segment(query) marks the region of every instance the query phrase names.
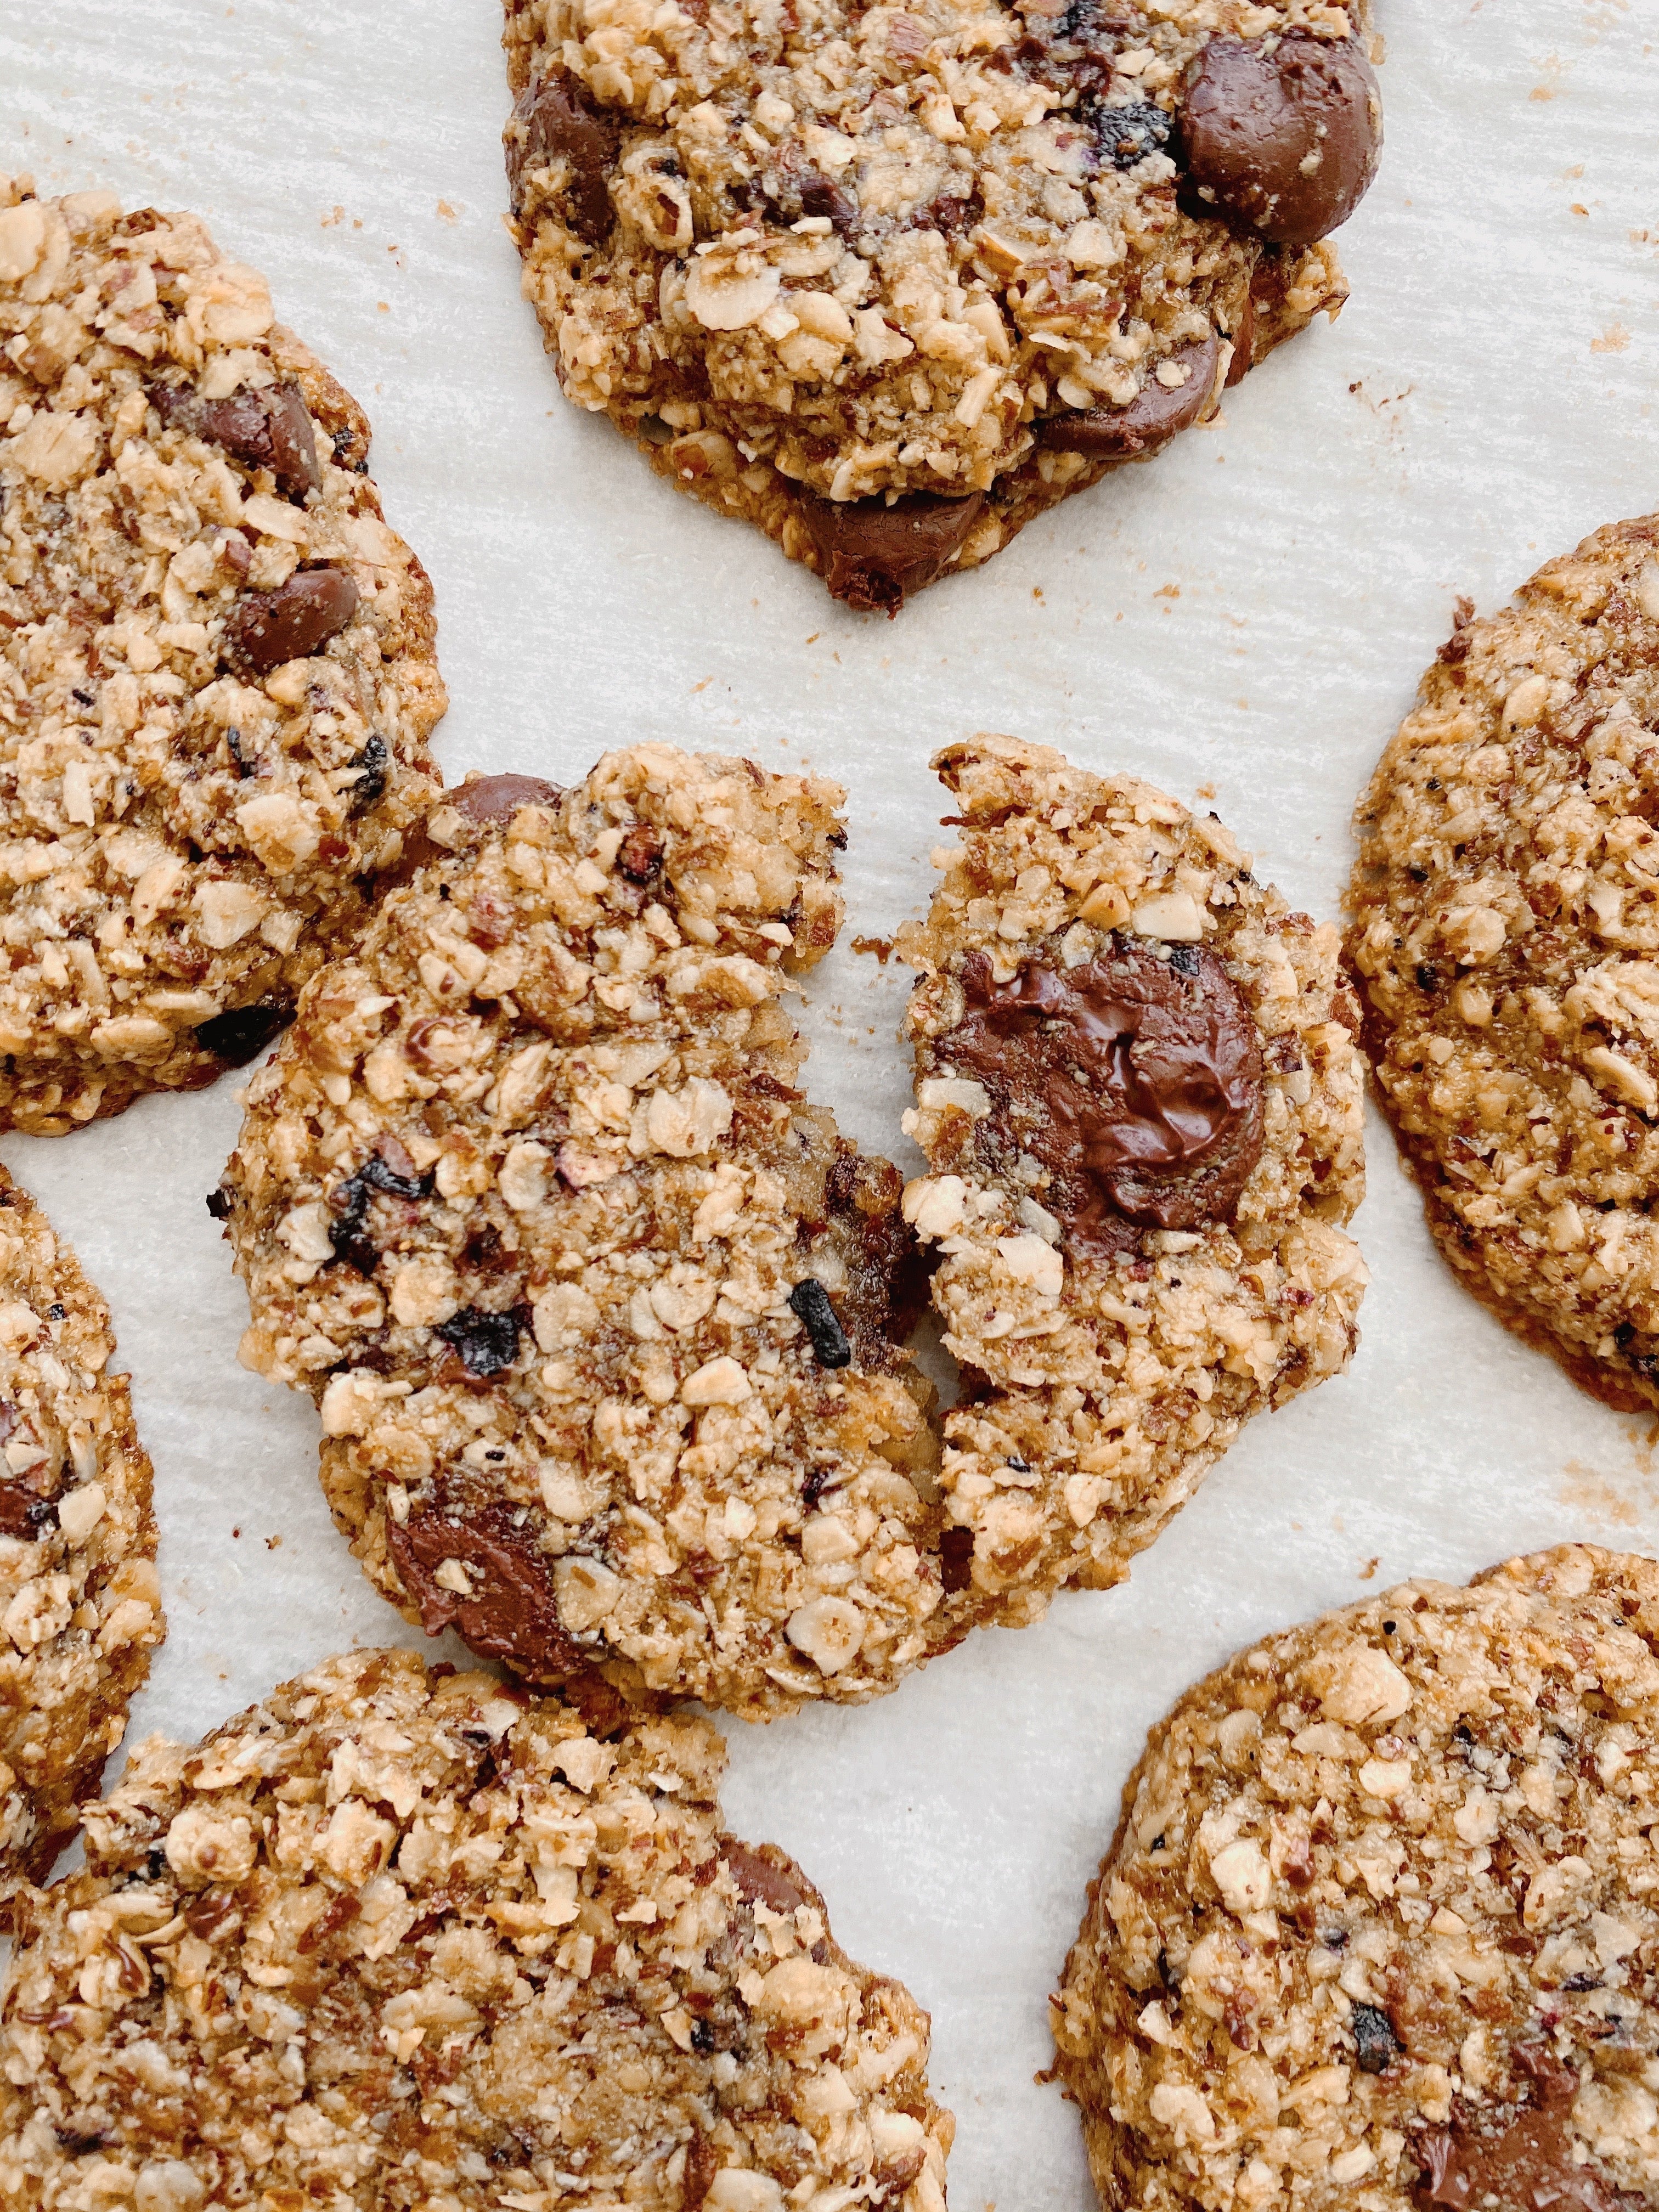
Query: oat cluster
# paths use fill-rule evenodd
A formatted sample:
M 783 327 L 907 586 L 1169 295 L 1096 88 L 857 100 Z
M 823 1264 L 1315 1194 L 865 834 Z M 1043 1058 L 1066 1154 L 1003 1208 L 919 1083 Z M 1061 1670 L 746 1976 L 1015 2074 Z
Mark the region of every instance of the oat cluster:
M 1046 748 L 984 735 L 945 749 L 934 762 L 959 808 L 959 842 L 934 854 L 944 874 L 927 920 L 900 933 L 898 952 L 919 973 L 905 1023 L 916 1053 L 918 1106 L 904 1118 L 930 1165 L 905 1191 L 904 1214 L 940 1259 L 931 1296 L 965 1381 L 961 1401 L 946 1414 L 940 1483 L 949 1517 L 957 1618 L 1035 1620 L 1060 1586 L 1109 1587 L 1187 1498 L 1247 1419 L 1342 1370 L 1352 1353 L 1366 1270 L 1344 1227 L 1363 1195 L 1362 1085 L 1352 997 L 1339 974 L 1337 931 L 1290 909 L 1278 891 L 1258 882 L 1227 830 L 1140 782 L 1086 773 Z M 1182 1230 L 1146 1229 L 1127 1251 L 1104 1257 L 1074 1249 L 1049 1206 L 1051 1173 L 1030 1155 L 988 1157 L 979 1137 L 992 1101 L 952 1060 L 952 1033 L 963 1017 L 963 967 L 977 955 L 1005 981 L 1031 960 L 1064 973 L 1109 951 L 1115 940 L 1170 958 L 1200 945 L 1218 955 L 1261 1035 L 1263 1146 L 1231 1218 Z
M 1348 956 L 1363 994 L 1379 1095 L 1424 1190 L 1431 1229 L 1461 1279 L 1519 1333 L 1553 1352 L 1581 1385 L 1629 1411 L 1659 1405 L 1659 1241 L 1648 1210 L 1659 1177 L 1659 520 L 1650 517 L 1606 527 L 1544 568 L 1494 617 L 1460 620 L 1359 803 Z
M 669 1689 L 754 1716 L 878 1693 L 958 1631 L 939 1622 L 939 1503 L 926 1388 L 899 1347 L 922 1300 L 896 1169 L 859 1154 L 796 1087 L 804 1051 L 783 996 L 834 939 L 839 789 L 818 779 L 764 775 L 750 763 L 644 746 L 614 753 L 563 795 L 516 778 L 462 787 L 428 818 L 430 863 L 389 897 L 355 951 L 315 979 L 276 1054 L 250 1087 L 246 1123 L 221 1199 L 253 1314 L 241 1356 L 258 1373 L 312 1391 L 322 1410 L 324 1487 L 376 1586 L 431 1629 L 453 1620 L 473 1645 L 546 1682 L 594 1668 L 631 1696 Z M 500 819 L 477 818 L 504 787 Z
M 1177 195 L 1172 115 L 1188 65 L 1215 34 L 1255 40 L 1287 29 L 1337 44 L 1361 27 L 1361 15 L 1318 0 L 1167 0 L 1115 9 L 1103 61 L 1090 11 L 928 0 L 865 7 L 822 0 L 798 7 L 625 0 L 507 0 L 505 36 L 513 92 L 557 76 L 597 114 L 573 160 L 510 144 L 524 282 L 568 396 L 638 439 L 660 471 L 717 508 L 754 521 L 811 566 L 819 557 L 798 507 L 801 489 L 842 502 L 890 492 L 994 493 L 955 560 L 976 566 L 1043 506 L 1099 477 L 1102 461 L 1037 444 L 1043 418 L 1133 402 L 1150 387 L 1180 388 L 1195 371 L 1182 349 L 1206 344 L 1202 375 L 1218 395 L 1241 338 L 1254 284 L 1261 308 L 1242 368 L 1346 296 L 1329 246 L 1276 248 Z
M 104 1760 L 123 1739 L 128 1705 L 163 1634 L 149 1463 L 134 1430 L 127 1377 L 107 1368 L 115 1348 L 107 1308 L 32 1200 L 0 1169 L 0 1921 L 19 1883 L 42 1880 L 75 1828 L 77 1802 L 97 1794 Z
M 1652 1832 L 1659 1813 L 1659 1571 L 1650 1560 L 1568 1547 L 1498 1568 L 1468 1589 L 1419 1581 L 1267 1640 L 1194 1687 L 1151 1735 L 1052 2008 L 1060 2076 L 1079 2105 L 1102 2202 L 1164 2212 L 1340 2205 L 1355 2212 L 1406 2212 L 1422 2203 L 1573 2206 L 1575 2212 L 1634 2212 L 1659 2196 L 1659 1872 Z
M 205 1083 L 269 1038 L 305 981 L 364 918 L 362 878 L 396 862 L 404 832 L 437 784 L 424 743 L 445 702 L 434 659 L 431 588 L 415 556 L 386 526 L 365 466 L 369 428 L 356 404 L 274 316 L 264 279 L 222 256 L 195 216 L 121 210 L 102 191 L 41 200 L 25 179 L 0 178 L 0 1124 L 52 1134 L 122 1108 L 141 1091 Z M 269 405 L 285 410 L 274 447 L 263 425 Z
M 830 1940 L 821 1897 L 781 1852 L 724 1835 L 716 1795 L 725 1748 L 708 1722 L 672 1717 L 595 1734 L 568 1707 L 382 1650 L 326 1662 L 189 1748 L 154 1738 L 139 1747 L 119 1787 L 87 1817 L 87 1867 L 30 1902 L 0 2026 L 0 2197 L 22 2212 L 193 2212 L 203 2205 L 448 2208 L 448 2212 L 562 2212 L 624 2203 L 644 2212 L 835 2212 L 854 2204 L 941 2212 L 951 2120 L 927 2094 L 929 2020 L 900 1984 L 858 1967 Z

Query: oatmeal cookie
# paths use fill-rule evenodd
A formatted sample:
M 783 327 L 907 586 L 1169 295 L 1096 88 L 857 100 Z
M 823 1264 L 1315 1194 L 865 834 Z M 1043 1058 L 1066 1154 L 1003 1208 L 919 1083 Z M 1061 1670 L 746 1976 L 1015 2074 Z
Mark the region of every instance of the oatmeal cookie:
M 925 1297 L 896 1168 L 860 1154 L 796 1088 L 805 1048 L 780 998 L 835 937 L 838 787 L 731 761 L 647 746 L 611 754 L 569 793 L 514 776 L 463 785 L 428 819 L 434 860 L 388 900 L 356 951 L 308 986 L 295 1027 L 250 1090 L 245 1129 L 219 1198 L 253 1310 L 242 1357 L 260 1374 L 313 1392 L 324 1422 L 323 1483 L 336 1517 L 377 1587 L 433 1632 L 453 1623 L 473 1647 L 544 1683 L 592 1665 L 629 1694 L 670 1690 L 758 1717 L 816 1698 L 867 1698 L 939 1646 L 940 1528 L 927 1389 L 899 1346 Z
M 434 657 L 432 592 L 420 562 L 385 524 L 366 466 L 369 426 L 353 400 L 273 315 L 264 279 L 222 257 L 194 216 L 120 210 L 103 191 L 39 200 L 25 179 L 0 179 L 0 1126 L 58 1134 L 153 1090 L 199 1085 L 257 1053 L 289 1015 L 301 984 L 364 918 L 366 880 L 397 861 L 404 834 L 438 785 L 425 740 L 445 703 Z
M 1659 517 L 1607 526 L 1537 573 L 1498 614 L 1473 621 L 1467 604 L 1358 805 L 1348 957 L 1360 988 L 1379 1097 L 1423 1189 L 1430 1228 L 1459 1278 L 1514 1331 L 1555 1356 L 1579 1384 L 1622 1411 L 1659 1407 L 1659 1231 L 1650 1212 L 1659 1188 Z
M 147 1674 L 150 1651 L 163 1638 L 149 1462 L 135 1432 L 127 1377 L 108 1370 L 115 1346 L 106 1306 L 31 1198 L 0 1169 L 0 1926 L 19 1884 L 43 1879 L 75 1828 L 76 1802 L 97 1792 L 104 1759 L 121 1742 L 130 1701 Z
M 1352 1036 L 1358 1016 L 1337 966 L 1338 939 L 1257 880 L 1226 829 L 1139 782 L 1077 769 L 1049 749 L 984 735 L 945 749 L 933 763 L 959 803 L 960 843 L 934 855 L 945 874 L 927 921 L 900 932 L 899 956 L 919 971 L 905 1024 L 915 1049 L 917 1106 L 904 1117 L 930 1165 L 904 1194 L 904 1215 L 941 1255 L 932 1297 L 963 1374 L 963 1400 L 946 1415 L 941 1483 L 951 1525 L 941 1542 L 952 1619 L 1034 1620 L 1059 1586 L 1109 1587 L 1194 1489 L 1245 1419 L 1342 1370 L 1352 1352 L 1365 1269 L 1345 1224 L 1363 1195 L 1361 1065 Z
M 18 2212 L 184 2212 L 204 2204 L 477 2212 L 631 2206 L 650 2212 L 785 2212 L 786 2204 L 941 2212 L 952 2120 L 927 2094 L 928 2017 L 902 1985 L 852 1962 L 830 1938 L 823 1898 L 782 1851 L 725 1835 L 716 1795 L 726 1751 L 711 1723 L 691 1717 L 586 1723 L 574 1710 L 392 1650 L 351 1653 L 290 1682 L 191 1749 L 155 1737 L 138 1747 L 118 1788 L 86 1815 L 87 1867 L 29 1899 L 0 2022 L 0 2197 Z
M 1382 125 L 1364 0 L 1125 0 L 1116 9 L 979 0 L 713 9 L 691 0 L 649 9 L 593 0 L 506 0 L 506 44 L 515 105 L 505 143 L 522 279 L 570 399 L 616 422 L 672 483 L 763 530 L 854 607 L 889 611 L 946 569 L 983 562 L 1036 514 L 1212 412 L 1222 389 L 1322 311 L 1334 316 L 1347 294 L 1327 234 L 1348 216 L 1374 174 Z
M 1060 2077 L 1082 2111 L 1090 2159 L 1104 2206 L 1285 2212 L 1292 2206 L 1389 2212 L 1437 2205 L 1468 2212 L 1639 2212 L 1659 2199 L 1659 1875 L 1652 1831 L 1659 1789 L 1659 1570 L 1650 1559 L 1566 1546 L 1498 1566 L 1466 1588 L 1419 1581 L 1265 1640 L 1197 1685 L 1152 1733 L 1051 2008 Z

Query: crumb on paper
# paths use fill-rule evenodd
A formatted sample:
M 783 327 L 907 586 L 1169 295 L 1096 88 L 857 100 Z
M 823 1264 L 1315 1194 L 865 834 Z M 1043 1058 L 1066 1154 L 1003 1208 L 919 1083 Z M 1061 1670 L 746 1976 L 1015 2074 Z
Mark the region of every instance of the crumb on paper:
M 268 1551 L 274 1552 L 282 1547 L 284 1540 L 280 1533 L 267 1536 L 264 1541 Z
M 894 949 L 894 939 L 863 934 L 852 938 L 852 950 L 858 954 L 872 954 L 878 958 L 879 964 L 884 968 Z
M 1594 353 L 1615 353 L 1626 351 L 1631 343 L 1631 334 L 1627 328 L 1615 319 L 1609 324 L 1603 332 L 1590 341 L 1590 350 Z
M 1363 1582 L 1369 1582 L 1374 1579 L 1380 1564 L 1380 1555 L 1370 1558 L 1359 1571 L 1358 1578 Z
M 337 226 L 343 220 L 345 213 L 344 207 L 337 204 L 331 212 L 323 216 L 320 219 L 320 227 L 327 228 Z
M 436 204 L 436 213 L 440 219 L 449 223 L 454 223 L 459 218 L 464 203 L 453 204 L 447 199 L 441 198 Z

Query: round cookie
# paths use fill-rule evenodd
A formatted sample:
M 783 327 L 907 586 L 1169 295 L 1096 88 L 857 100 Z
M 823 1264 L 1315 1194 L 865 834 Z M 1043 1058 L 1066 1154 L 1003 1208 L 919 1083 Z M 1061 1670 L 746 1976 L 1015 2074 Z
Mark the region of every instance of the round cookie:
M 1212 413 L 1224 386 L 1347 294 L 1327 234 L 1349 216 L 1374 173 L 1382 126 L 1365 6 L 1170 0 L 1115 8 L 933 0 L 866 8 L 842 0 L 720 19 L 687 0 L 622 19 L 557 0 L 507 0 L 505 40 L 515 105 L 505 144 L 522 276 L 567 395 L 635 438 L 659 472 L 716 509 L 757 525 L 854 607 L 889 611 L 945 571 L 983 562 L 1035 515 Z
M 724 1834 L 717 1796 L 725 1747 L 708 1721 L 684 1717 L 588 1727 L 575 1711 L 388 1650 L 330 1660 L 188 1748 L 153 1737 L 137 1749 L 118 1788 L 86 1816 L 87 1867 L 29 1901 L 0 2028 L 0 2194 L 21 2212 L 238 2204 L 375 2209 L 639 2206 L 642 2212 L 779 2212 L 810 2203 L 941 2212 L 952 2120 L 927 2094 L 928 2017 L 899 1984 L 856 1966 L 830 1939 L 823 1899 L 785 1854 Z
M 1458 1278 L 1518 1334 L 1553 1353 L 1581 1386 L 1624 1411 L 1659 1406 L 1659 1237 L 1649 1212 L 1659 1180 L 1659 517 L 1601 529 L 1570 556 L 1549 562 L 1494 617 L 1473 621 L 1467 604 L 1358 805 L 1348 957 L 1361 993 L 1379 1097 L 1423 1189 L 1430 1227 Z
M 1654 1871 L 1655 1735 L 1659 1718 L 1659 1569 L 1649 1559 L 1567 1546 L 1498 1566 L 1466 1589 L 1419 1581 L 1267 1639 L 1198 1684 L 1152 1732 L 1051 2009 L 1060 2081 L 1081 2109 L 1091 2162 L 1103 2205 L 1288 2212 L 1292 2205 L 1401 2212 L 1432 2206 L 1507 2212 L 1637 2212 L 1659 2197 L 1658 1878 Z
M 925 1297 L 896 1169 L 859 1154 L 796 1087 L 805 1049 L 780 997 L 830 945 L 838 923 L 836 786 L 659 746 L 613 752 L 569 793 L 513 776 L 463 785 L 428 820 L 434 860 L 388 900 L 353 954 L 315 979 L 276 1054 L 249 1088 L 246 1126 L 219 1198 L 253 1311 L 242 1358 L 258 1372 L 314 1393 L 324 1424 L 322 1478 L 333 1512 L 377 1587 L 433 1632 L 452 1622 L 474 1648 L 544 1683 L 595 1668 L 631 1696 L 670 1690 L 752 1716 L 878 1694 L 939 1647 L 941 1528 L 927 1387 L 899 1347 Z
M 899 933 L 899 956 L 919 971 L 904 1025 L 915 1048 L 917 1106 L 904 1117 L 930 1168 L 905 1190 L 903 1213 L 942 1255 L 931 1292 L 964 1387 L 945 1420 L 941 1482 L 951 1525 L 942 1542 L 951 1620 L 1036 1619 L 1059 1586 L 1109 1587 L 1187 1498 L 1247 1419 L 1340 1370 L 1351 1357 L 1366 1272 L 1344 1229 L 1363 1193 L 1361 1063 L 1352 1035 L 1358 1018 L 1337 965 L 1337 938 L 1258 882 L 1226 830 L 1138 781 L 1090 774 L 1043 747 L 983 735 L 941 751 L 933 763 L 957 802 L 958 844 L 934 856 L 945 873 L 927 920 Z
M 115 1348 L 107 1308 L 33 1200 L 0 1169 L 0 1925 L 4 1925 L 18 1887 L 43 1878 L 74 1832 L 77 1802 L 97 1792 L 105 1758 L 122 1741 L 130 1700 L 147 1675 L 150 1651 L 164 1637 L 149 1460 L 134 1431 L 128 1378 L 108 1369 Z
M 425 742 L 446 702 L 434 658 L 432 592 L 420 562 L 386 525 L 366 465 L 369 425 L 352 399 L 273 315 L 264 278 L 222 256 L 197 217 L 145 210 L 125 216 L 106 192 L 36 199 L 27 179 L 0 179 L 0 1125 L 54 1134 L 122 1108 L 143 1091 L 202 1085 L 256 1054 L 289 1013 L 301 986 L 363 920 L 368 878 L 397 863 L 404 834 L 438 785 Z

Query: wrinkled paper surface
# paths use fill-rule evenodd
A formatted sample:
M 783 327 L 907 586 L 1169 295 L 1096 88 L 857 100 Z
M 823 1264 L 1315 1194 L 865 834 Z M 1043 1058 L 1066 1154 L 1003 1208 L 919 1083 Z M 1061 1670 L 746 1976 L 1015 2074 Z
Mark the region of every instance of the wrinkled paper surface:
M 1382 4 L 1388 141 L 1379 181 L 1340 240 L 1352 303 L 1226 396 L 1225 419 L 1040 520 L 986 569 L 932 590 L 893 623 L 848 614 L 763 540 L 675 495 L 611 430 L 562 402 L 501 222 L 505 82 L 489 0 L 343 0 L 322 11 L 289 0 L 18 0 L 0 13 L 0 167 L 33 170 L 42 192 L 99 186 L 205 216 L 224 249 L 268 274 L 279 311 L 367 406 L 386 512 L 434 574 L 452 708 L 436 744 L 449 778 L 476 766 L 575 778 L 607 744 L 649 738 L 832 773 L 848 787 L 845 939 L 808 984 L 811 1089 L 865 1144 L 918 1165 L 902 1137 L 901 973 L 850 951 L 854 934 L 885 935 L 927 900 L 943 798 L 926 764 L 935 745 L 981 726 L 1025 734 L 1213 805 L 1269 876 L 1322 919 L 1340 902 L 1352 800 L 1467 591 L 1483 610 L 1593 526 L 1659 502 L 1653 410 L 1659 335 L 1659 200 L 1651 161 L 1659 76 L 1651 12 L 1614 1 Z M 839 1939 L 933 2008 L 935 2090 L 959 2116 L 951 2196 L 959 2212 L 1083 2212 L 1092 2202 L 1073 2112 L 1032 2076 L 1049 2058 L 1044 2009 L 1146 1728 L 1196 1675 L 1259 1633 L 1415 1573 L 1459 1578 L 1507 1554 L 1572 1536 L 1652 1549 L 1659 1540 L 1651 1424 L 1607 1413 L 1474 1306 L 1437 1262 L 1385 1132 L 1372 1120 L 1371 1192 L 1358 1226 L 1374 1277 L 1352 1371 L 1251 1429 L 1121 1589 L 1061 1598 L 1037 1629 L 984 1635 L 877 1706 L 731 1729 L 730 1824 L 794 1851 L 829 1897 Z M 204 1200 L 238 1130 L 235 1077 L 58 1142 L 9 1138 L 2 1148 L 110 1298 L 156 1475 L 169 1632 L 132 1725 L 195 1736 L 282 1678 L 355 1641 L 420 1641 L 368 1588 L 331 1526 L 315 1479 L 313 1412 L 236 1365 L 245 1302 Z

